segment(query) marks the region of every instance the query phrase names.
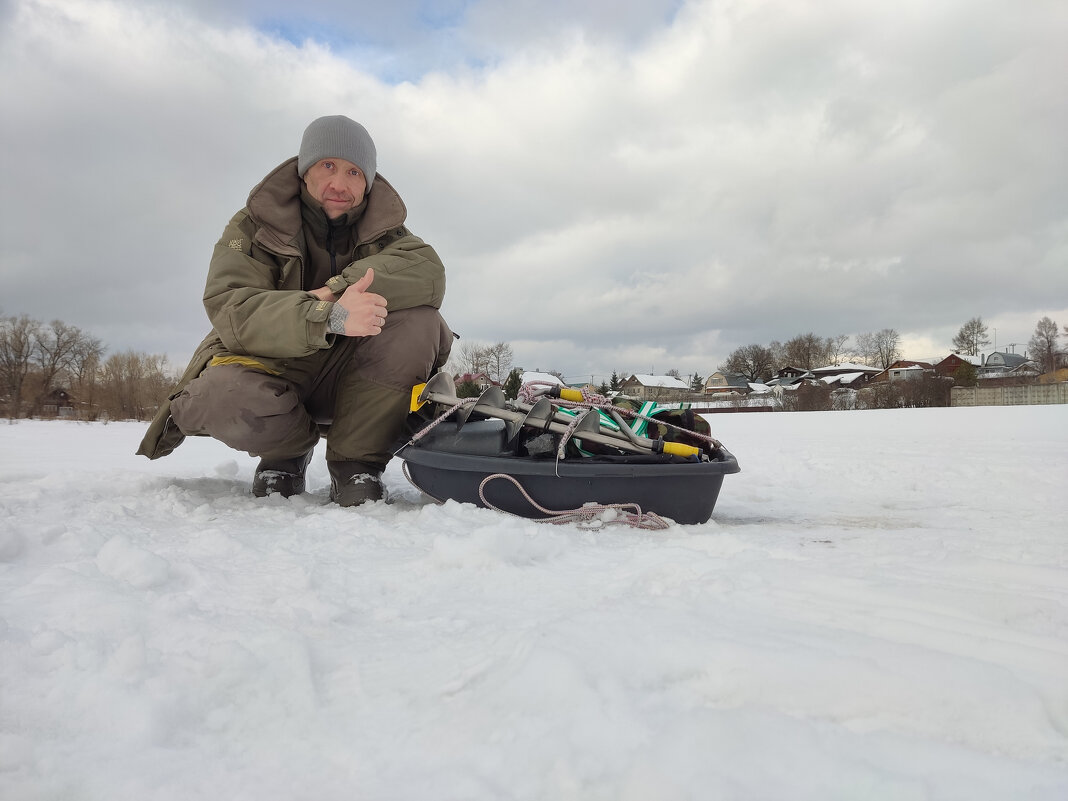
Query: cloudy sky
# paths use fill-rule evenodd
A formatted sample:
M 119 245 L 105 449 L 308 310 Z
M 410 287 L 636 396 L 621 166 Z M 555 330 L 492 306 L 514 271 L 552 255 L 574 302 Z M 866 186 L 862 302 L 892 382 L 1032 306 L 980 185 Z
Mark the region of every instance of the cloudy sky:
M 467 341 L 511 343 L 518 366 L 561 370 L 570 381 L 612 373 L 712 372 L 735 347 L 813 333 L 824 337 L 896 328 L 909 358 L 944 356 L 961 324 L 979 315 L 997 332 L 997 345 L 1022 351 L 1042 315 L 1068 323 L 1068 3 L 1043 0 L 435 0 L 0 0 L 0 314 L 62 319 L 100 337 L 111 352 L 129 349 L 166 354 L 182 365 L 208 328 L 200 298 L 211 247 L 254 183 L 297 150 L 304 126 L 317 115 L 343 113 L 365 123 L 379 146 L 379 167 L 407 201 L 410 228 L 436 247 L 448 268 L 447 320 Z

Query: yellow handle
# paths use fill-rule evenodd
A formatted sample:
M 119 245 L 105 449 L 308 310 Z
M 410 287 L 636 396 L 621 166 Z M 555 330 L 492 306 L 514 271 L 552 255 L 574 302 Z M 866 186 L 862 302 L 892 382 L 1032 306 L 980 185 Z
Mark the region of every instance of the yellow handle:
M 700 453 L 700 449 L 696 447 L 676 442 L 663 442 L 663 452 L 672 455 L 686 457 L 695 456 Z
M 559 388 L 559 397 L 564 400 L 572 402 L 582 402 L 584 399 L 581 391 L 569 388 Z

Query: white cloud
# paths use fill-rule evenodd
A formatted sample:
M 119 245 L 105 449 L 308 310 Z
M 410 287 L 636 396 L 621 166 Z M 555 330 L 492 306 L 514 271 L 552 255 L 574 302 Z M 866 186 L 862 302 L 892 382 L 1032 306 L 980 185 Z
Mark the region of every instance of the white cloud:
M 478 341 L 511 341 L 523 366 L 583 373 L 677 368 L 706 375 L 735 347 L 812 331 L 825 336 L 894 327 L 918 347 L 945 348 L 961 323 L 978 314 L 1024 328 L 1005 337 L 1027 339 L 1037 318 L 1064 308 L 1068 294 L 1066 195 L 1068 108 L 1053 76 L 1065 73 L 1068 18 L 1058 3 L 1001 4 L 845 2 L 533 3 L 456 4 L 431 24 L 418 23 L 418 5 L 374 11 L 391 24 L 378 42 L 360 29 L 351 5 L 306 4 L 307 30 L 321 30 L 336 13 L 340 46 L 273 37 L 266 21 L 301 29 L 290 4 L 184 4 L 18 0 L 2 19 L 0 104 L 5 147 L 0 274 L 3 312 L 62 318 L 105 337 L 114 350 L 129 347 L 180 355 L 197 343 L 206 325 L 199 303 L 208 253 L 221 228 L 262 175 L 296 150 L 303 125 L 319 114 L 345 112 L 367 124 L 379 144 L 381 169 L 406 197 L 412 229 L 436 246 L 449 267 L 448 319 L 457 330 Z M 418 43 L 426 61 L 397 82 L 396 60 Z M 394 25 L 403 17 L 412 31 L 403 42 Z M 446 58 L 444 41 L 468 48 Z

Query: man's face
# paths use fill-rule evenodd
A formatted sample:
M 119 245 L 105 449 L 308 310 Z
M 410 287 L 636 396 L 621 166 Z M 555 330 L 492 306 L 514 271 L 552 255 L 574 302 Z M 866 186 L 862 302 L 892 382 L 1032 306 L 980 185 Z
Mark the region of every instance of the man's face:
M 328 218 L 335 219 L 348 212 L 362 202 L 367 185 L 364 173 L 356 164 L 340 158 L 330 158 L 321 160 L 309 168 L 305 174 L 304 179 L 309 192 L 322 206 Z

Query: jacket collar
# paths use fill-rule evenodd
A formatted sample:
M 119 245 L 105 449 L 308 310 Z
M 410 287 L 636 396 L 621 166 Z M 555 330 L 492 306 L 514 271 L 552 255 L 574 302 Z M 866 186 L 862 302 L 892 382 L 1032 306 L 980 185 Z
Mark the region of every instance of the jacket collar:
M 301 209 L 301 188 L 303 183 L 297 172 L 297 157 L 284 162 L 268 174 L 250 193 L 246 206 L 250 217 L 258 228 L 255 237 L 259 244 L 281 255 L 302 256 L 298 245 L 302 222 Z M 398 193 L 381 174 L 376 174 L 363 214 L 356 223 L 357 245 L 373 241 L 391 229 L 403 225 L 406 218 L 406 208 Z

